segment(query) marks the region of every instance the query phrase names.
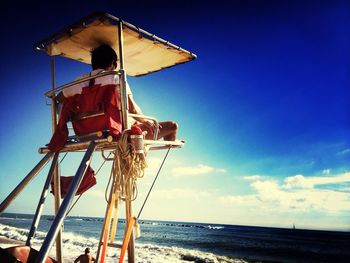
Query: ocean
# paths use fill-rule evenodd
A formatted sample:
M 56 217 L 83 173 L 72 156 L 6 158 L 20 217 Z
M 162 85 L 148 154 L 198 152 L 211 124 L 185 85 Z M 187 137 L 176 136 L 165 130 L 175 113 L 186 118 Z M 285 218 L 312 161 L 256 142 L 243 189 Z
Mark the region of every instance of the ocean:
M 141 236 L 136 239 L 136 262 L 194 262 L 198 263 L 231 262 L 237 263 L 246 262 L 293 262 L 297 263 L 308 262 L 332 262 L 341 263 L 350 262 L 350 232 L 326 231 L 276 228 L 214 224 L 139 220 Z M 86 247 L 90 247 L 92 253 L 96 253 L 101 229 L 103 222 L 103 218 L 87 217 L 77 217 L 71 216 L 65 220 L 63 236 L 63 246 L 64 262 L 71 262 L 82 253 Z M 33 215 L 3 213 L 0 218 L 0 235 L 14 240 L 25 242 L 32 221 Z M 53 220 L 53 216 L 43 216 L 36 235 L 33 241 L 33 247 L 38 249 L 44 238 Z M 106 262 L 116 262 L 119 254 L 119 249 L 109 247 Z M 119 220 L 117 236 L 117 243 L 121 243 L 121 238 L 123 234 L 125 224 L 125 220 Z M 53 256 L 54 248 L 51 252 Z

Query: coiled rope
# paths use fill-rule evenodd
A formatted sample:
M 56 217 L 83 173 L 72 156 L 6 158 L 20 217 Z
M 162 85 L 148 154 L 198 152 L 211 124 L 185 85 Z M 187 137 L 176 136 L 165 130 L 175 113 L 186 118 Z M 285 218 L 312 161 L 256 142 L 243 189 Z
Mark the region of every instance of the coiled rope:
M 114 191 L 119 191 L 122 198 L 130 198 L 133 202 L 137 197 L 137 186 L 136 182 L 138 178 L 144 177 L 144 171 L 147 166 L 146 158 L 144 153 L 136 153 L 132 145 L 128 142 L 129 134 L 130 130 L 124 130 L 118 142 L 117 147 L 114 154 L 114 159 L 112 169 L 113 176 L 115 180 L 115 187 Z M 127 187 L 131 185 L 131 197 L 127 193 Z
M 113 154 L 114 154 L 112 167 L 109 179 L 105 191 L 105 199 L 107 203 L 108 201 L 107 194 L 111 181 L 113 181 L 112 186 L 112 190 L 120 193 L 120 198 L 127 199 L 134 201 L 137 197 L 138 193 L 137 186 L 137 178 L 144 178 L 144 172 L 147 167 L 146 156 L 145 158 L 146 153 L 136 153 L 132 146 L 133 145 L 128 142 L 130 130 L 124 130 L 119 140 L 116 148 Z M 171 148 L 170 146 L 167 152 L 162 163 L 142 205 L 137 217 L 139 218 L 145 205 L 167 157 Z M 95 175 L 97 175 L 100 170 L 107 160 L 111 160 L 109 158 L 112 153 L 110 153 L 104 161 L 97 171 Z M 67 214 L 68 215 L 82 195 L 82 193 L 74 203 L 71 207 Z M 131 195 L 128 195 L 128 186 L 131 186 Z M 145 146 L 143 151 L 146 151 Z

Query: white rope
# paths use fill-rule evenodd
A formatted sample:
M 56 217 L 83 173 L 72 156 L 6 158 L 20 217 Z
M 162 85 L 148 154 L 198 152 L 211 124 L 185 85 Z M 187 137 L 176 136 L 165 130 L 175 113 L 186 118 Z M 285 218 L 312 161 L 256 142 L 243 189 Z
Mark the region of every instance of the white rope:
M 128 141 L 129 137 L 129 130 L 124 130 L 118 142 L 117 147 L 115 151 L 113 165 L 112 169 L 115 180 L 115 187 L 114 191 L 119 191 L 122 198 L 130 198 L 133 202 L 137 197 L 137 185 L 136 183 L 138 178 L 142 178 L 144 175 L 144 171 L 147 166 L 145 155 L 144 153 L 135 153 L 131 145 Z M 128 196 L 126 187 L 131 184 L 131 196 Z

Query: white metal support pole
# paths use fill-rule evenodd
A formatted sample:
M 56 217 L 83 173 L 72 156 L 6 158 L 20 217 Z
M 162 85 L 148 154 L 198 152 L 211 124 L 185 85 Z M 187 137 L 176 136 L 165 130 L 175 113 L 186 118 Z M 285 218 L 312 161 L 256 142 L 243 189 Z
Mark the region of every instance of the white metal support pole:
M 124 60 L 123 39 L 123 22 L 119 20 L 118 27 L 119 47 L 119 54 L 120 74 L 121 72 L 120 79 L 120 92 L 121 97 L 120 102 L 121 100 L 122 114 L 122 119 L 123 129 L 128 129 L 128 108 L 129 110 L 128 103 L 128 99 L 126 89 L 126 73 L 124 69 Z
M 128 100 L 126 90 L 126 73 L 124 69 L 124 61 L 123 38 L 123 21 L 119 20 L 118 25 L 119 47 L 119 58 L 121 77 L 120 85 L 121 95 L 122 113 L 123 129 L 128 129 Z M 130 222 L 132 215 L 131 187 L 132 187 L 128 181 L 127 184 L 127 191 L 128 193 L 125 201 L 126 211 L 126 222 Z M 128 263 L 134 263 L 135 259 L 134 252 L 135 254 L 134 240 L 134 236 L 132 232 L 130 239 L 128 247 Z
M 54 169 L 53 177 L 54 179 L 54 201 L 55 213 L 57 217 L 57 215 L 60 205 L 61 194 L 60 187 L 60 176 L 59 161 L 58 161 Z M 56 237 L 56 259 L 59 263 L 63 263 L 62 248 L 62 228 L 60 228 Z M 52 96 L 51 106 L 52 120 L 52 129 L 53 133 L 54 133 L 57 127 L 57 109 L 55 95 L 54 93 Z M 51 56 L 51 66 L 52 86 L 52 90 L 56 89 L 55 88 L 55 60 L 53 56 Z

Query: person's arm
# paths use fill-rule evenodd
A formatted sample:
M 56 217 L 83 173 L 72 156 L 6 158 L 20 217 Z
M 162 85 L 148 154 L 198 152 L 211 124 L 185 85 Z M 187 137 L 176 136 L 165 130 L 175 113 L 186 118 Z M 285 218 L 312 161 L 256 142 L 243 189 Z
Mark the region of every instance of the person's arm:
M 128 94 L 128 98 L 129 110 L 130 113 L 139 114 L 143 114 L 141 109 L 137 104 L 133 98 L 132 94 Z
M 74 263 L 76 263 L 80 262 L 80 260 L 81 256 L 80 256 L 76 259 L 75 259 Z
M 135 101 L 132 94 L 130 87 L 128 83 L 126 83 L 126 90 L 128 99 L 129 113 L 137 114 L 142 115 L 143 113 L 141 109 Z M 134 119 L 140 123 L 144 124 L 145 126 L 153 132 L 154 132 L 155 128 L 152 124 L 154 123 L 149 121 L 149 120 L 139 117 L 133 117 Z
M 151 139 L 152 139 L 157 128 L 153 121 L 148 120 L 141 117 L 132 117 L 132 118 L 139 123 L 137 123 L 142 130 L 147 132 L 146 138 Z M 141 108 L 138 105 L 133 98 L 131 90 L 127 82 L 126 85 L 126 90 L 128 101 L 128 112 L 134 114 L 143 115 Z M 161 127 L 158 122 L 158 128 L 160 129 L 163 127 Z
M 140 114 L 140 115 L 143 114 L 141 109 L 138 105 L 133 98 L 133 96 L 129 85 L 126 81 L 126 89 L 125 89 L 127 96 L 129 109 L 129 113 Z
M 131 113 L 138 114 L 142 115 L 143 114 L 141 109 L 137 104 L 133 98 L 132 94 L 129 94 L 128 96 L 129 108 L 129 112 Z M 146 119 L 139 117 L 133 117 L 134 119 L 140 123 L 141 123 L 147 127 L 153 133 L 155 132 L 155 128 L 157 128 L 152 124 L 154 123 Z

